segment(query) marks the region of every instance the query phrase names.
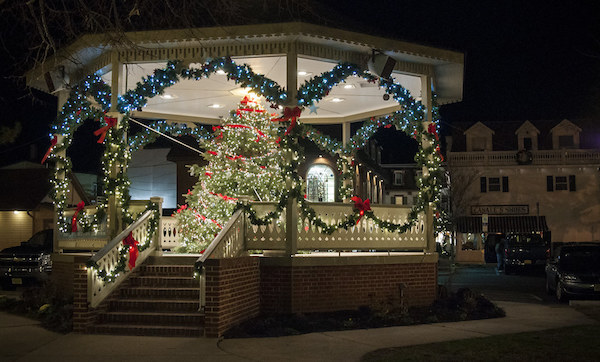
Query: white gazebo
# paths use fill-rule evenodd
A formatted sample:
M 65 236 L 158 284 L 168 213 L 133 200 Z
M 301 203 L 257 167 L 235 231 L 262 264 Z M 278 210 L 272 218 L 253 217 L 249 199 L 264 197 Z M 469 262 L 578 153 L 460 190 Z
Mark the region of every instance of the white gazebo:
M 65 151 L 79 118 L 97 116 L 102 110 L 119 122 L 133 120 L 145 122 L 159 121 L 169 125 L 184 124 L 191 128 L 199 124 L 220 124 L 248 90 L 259 94 L 265 105 L 299 107 L 302 111 L 298 121 L 304 124 L 340 124 L 342 129 L 342 146 L 352 142 L 350 125 L 355 122 L 371 120 L 369 132 L 383 125 L 401 128 L 415 136 L 428 155 L 423 156 L 423 186 L 420 209 L 401 206 L 374 206 L 360 222 L 350 226 L 348 216 L 354 212 L 349 203 L 300 203 L 291 197 L 278 219 L 267 225 L 255 226 L 241 208 L 198 260 L 201 289 L 201 306 L 206 314 L 206 335 L 220 335 L 230 326 L 261 311 L 282 312 L 320 311 L 353 308 L 368 303 L 368 298 L 383 299 L 390 295 L 384 288 L 371 282 L 365 270 L 376 268 L 389 285 L 398 285 L 403 303 L 410 305 L 427 304 L 435 298 L 437 261 L 433 238 L 434 181 L 429 170 L 439 166 L 434 106 L 462 100 L 464 54 L 421 45 L 304 23 L 275 24 L 125 33 L 126 40 L 119 44 L 106 43 L 104 35 L 87 35 L 60 51 L 27 74 L 28 85 L 58 96 L 64 126 L 56 126 L 55 162 L 59 165 L 67 164 Z M 75 312 L 79 315 L 94 315 L 105 298 L 131 273 L 123 267 L 124 250 L 121 242 L 130 232 L 142 246 L 134 271 L 149 257 L 167 249 L 171 229 L 154 219 L 160 218 L 160 199 L 152 200 L 155 206 L 123 205 L 119 174 L 127 172 L 128 147 L 123 147 L 127 134 L 107 137 L 107 155 L 115 155 L 115 161 L 107 163 L 106 180 L 117 185 L 113 193 L 106 195 L 105 217 L 91 206 L 80 210 L 86 217 L 84 232 L 70 233 L 64 225 L 79 216 L 61 200 L 61 182 L 67 169 L 59 167 L 54 177 L 58 198 L 56 205 L 58 210 L 54 265 L 87 275 L 85 285 L 73 284 L 74 296 L 83 303 Z M 215 306 L 220 298 L 211 298 L 209 284 L 241 266 L 259 271 L 254 289 L 245 293 L 241 305 Z M 304 276 L 302 290 L 295 287 L 301 284 L 294 276 L 321 268 L 331 275 L 351 273 L 364 288 L 337 283 L 335 288 Z M 346 225 L 325 236 L 306 209 L 314 211 L 325 225 Z M 260 288 L 278 278 L 286 270 L 285 291 Z M 353 297 L 325 302 L 317 294 L 347 295 L 348 288 L 353 288 Z M 269 212 L 274 206 L 252 202 L 249 207 L 259 216 Z M 248 250 L 271 250 L 280 257 L 248 257 Z M 298 254 L 297 250 L 328 250 L 336 253 Z M 78 321 L 75 327 L 81 331 L 89 330 L 89 320 Z M 246 312 L 231 318 L 229 309 L 242 306 Z M 70 253 L 66 251 L 95 251 L 93 257 Z M 409 273 L 421 273 L 419 278 L 407 278 Z M 278 305 L 282 292 L 287 303 Z M 229 287 L 221 286 L 219 294 Z

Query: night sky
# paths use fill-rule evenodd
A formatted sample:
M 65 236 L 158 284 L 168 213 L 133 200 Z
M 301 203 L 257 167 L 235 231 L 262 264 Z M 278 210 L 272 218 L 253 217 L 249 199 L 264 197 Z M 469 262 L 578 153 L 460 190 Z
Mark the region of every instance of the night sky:
M 316 9 L 321 15 L 318 22 L 325 25 L 459 51 L 465 53 L 464 101 L 460 103 L 442 106 L 441 111 L 443 129 L 456 121 L 484 121 L 593 118 L 600 120 L 600 13 L 594 5 L 598 1 L 524 1 L 321 1 Z M 0 125 L 11 125 L 16 121 L 23 123 L 23 132 L 14 144 L 0 146 L 0 167 L 18 158 L 26 158 L 30 151 L 29 144 L 38 144 L 39 160 L 48 146 L 47 136 L 55 105 L 52 98 L 14 87 L 14 81 L 2 79 L 0 93 Z M 15 58 L 5 56 L 10 51 L 10 42 L 5 42 L 0 54 L 3 68 Z M 2 70 L 2 76 L 12 75 Z

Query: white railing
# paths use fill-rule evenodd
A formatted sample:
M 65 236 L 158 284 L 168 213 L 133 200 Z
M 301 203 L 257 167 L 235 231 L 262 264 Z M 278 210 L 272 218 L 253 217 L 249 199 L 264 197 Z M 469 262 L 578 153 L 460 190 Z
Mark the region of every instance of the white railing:
M 552 165 L 589 164 L 600 164 L 600 150 L 564 150 L 535 150 L 529 151 L 531 154 L 531 164 L 536 165 Z M 480 152 L 448 152 L 447 162 L 449 166 L 497 166 L 518 165 L 517 158 L 517 151 L 484 151 Z
M 134 223 L 124 230 L 89 259 L 96 264 L 98 269 L 92 268 L 87 268 L 88 282 L 88 301 L 92 307 L 96 307 L 113 291 L 127 278 L 130 272 L 134 270 L 145 261 L 145 260 L 155 249 L 155 240 L 149 240 L 148 229 L 148 225 L 155 211 L 149 209 L 137 219 Z M 130 271 L 127 265 L 124 271 L 118 274 L 113 282 L 105 282 L 97 275 L 100 270 L 110 274 L 116 267 L 120 261 L 121 249 L 127 247 L 122 244 L 123 239 L 128 236 L 131 231 L 134 239 L 141 243 L 139 244 L 150 243 L 149 247 L 139 253 L 134 269 Z M 154 238 L 158 237 L 154 234 Z
M 245 239 L 245 218 L 242 210 L 237 210 L 219 233 L 207 248 L 198 260 L 197 263 L 201 263 L 210 258 L 212 259 L 231 258 L 246 254 Z
M 172 250 L 181 245 L 179 234 L 176 227 L 177 221 L 174 216 L 162 216 L 161 219 L 162 231 L 159 236 L 159 246 L 161 250 Z
M 381 228 L 372 220 L 365 217 L 357 224 L 347 229 L 340 229 L 329 235 L 321 233 L 317 227 L 310 224 L 309 220 L 298 216 L 298 234 L 297 249 L 302 250 L 423 250 L 427 248 L 427 231 L 424 214 L 421 214 L 415 225 L 405 233 L 391 232 Z M 246 232 L 246 245 L 248 249 L 267 250 L 285 250 L 286 237 L 285 222 L 285 213 L 280 218 L 267 225 L 258 226 L 247 223 Z M 352 204 L 344 203 L 315 203 L 311 204 L 318 216 L 329 225 L 333 225 L 345 219 L 353 212 Z M 375 215 L 382 220 L 394 223 L 406 223 L 411 207 L 394 205 L 372 205 L 372 209 Z M 261 203 L 260 205 L 253 204 L 259 216 L 275 208 L 274 204 Z

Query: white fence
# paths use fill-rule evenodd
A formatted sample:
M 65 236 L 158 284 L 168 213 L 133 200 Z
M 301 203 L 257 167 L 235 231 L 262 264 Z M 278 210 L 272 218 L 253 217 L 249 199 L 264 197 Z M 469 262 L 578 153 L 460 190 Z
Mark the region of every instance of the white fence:
M 529 151 L 531 154 L 531 164 L 536 165 L 584 164 L 600 164 L 600 151 L 596 150 L 564 150 L 535 150 Z M 448 152 L 447 162 L 449 166 L 472 166 L 476 165 L 491 166 L 495 166 L 518 165 L 517 160 L 517 151 L 483 151 L 481 152 Z

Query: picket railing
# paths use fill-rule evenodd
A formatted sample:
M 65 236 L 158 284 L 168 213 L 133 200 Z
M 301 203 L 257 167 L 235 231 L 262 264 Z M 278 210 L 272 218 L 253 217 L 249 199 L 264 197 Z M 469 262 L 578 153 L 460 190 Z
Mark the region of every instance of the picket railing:
M 181 245 L 178 231 L 176 226 L 177 222 L 175 216 L 162 216 L 161 219 L 162 231 L 159 236 L 160 237 L 159 241 L 160 249 L 164 251 L 170 250 L 171 251 Z
M 423 250 L 427 248 L 427 231 L 424 214 L 421 214 L 414 226 L 405 233 L 391 232 L 381 228 L 372 220 L 365 217 L 357 224 L 346 229 L 340 229 L 329 235 L 321 233 L 318 227 L 311 225 L 308 219 L 298 216 L 297 225 L 298 231 L 297 249 L 302 250 L 318 250 L 323 251 L 334 250 Z M 258 226 L 247 223 L 246 232 L 246 245 L 248 249 L 267 250 L 285 250 L 286 236 L 285 212 L 280 218 L 267 225 Z M 319 217 L 329 225 L 333 225 L 344 219 L 353 212 L 351 204 L 333 203 L 314 203 L 310 205 Z M 411 207 L 398 205 L 372 205 L 373 212 L 380 220 L 396 223 L 406 223 Z M 252 205 L 260 216 L 275 208 L 275 204 L 260 203 Z
M 564 149 L 560 150 L 533 150 L 529 151 L 531 156 L 531 164 L 536 165 L 584 164 L 600 164 L 600 151 L 596 150 Z M 517 151 L 483 151 L 479 152 L 448 152 L 447 162 L 449 166 L 495 166 L 518 165 L 517 158 Z
M 92 256 L 90 260 L 96 264 L 99 269 L 91 268 L 87 268 L 88 284 L 88 300 L 92 307 L 97 307 L 104 298 L 105 298 L 123 282 L 127 278 L 129 274 L 145 261 L 148 256 L 154 251 L 156 246 L 155 239 L 157 235 L 153 235 L 153 240 L 149 240 L 148 229 L 148 224 L 156 211 L 148 210 L 143 214 L 132 224 L 114 238 L 100 250 Z M 121 249 L 128 247 L 123 245 L 122 241 L 130 234 L 128 233 L 132 233 L 133 238 L 142 244 L 147 242 L 152 244 L 144 250 L 140 252 L 136 262 L 136 266 L 131 270 L 126 266 L 124 271 L 118 274 L 114 281 L 108 282 L 103 281 L 97 274 L 101 270 L 108 272 L 113 271 L 119 263 L 121 254 Z

